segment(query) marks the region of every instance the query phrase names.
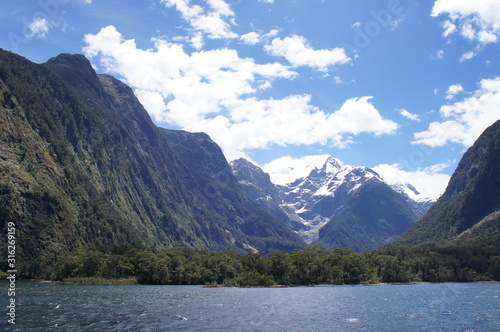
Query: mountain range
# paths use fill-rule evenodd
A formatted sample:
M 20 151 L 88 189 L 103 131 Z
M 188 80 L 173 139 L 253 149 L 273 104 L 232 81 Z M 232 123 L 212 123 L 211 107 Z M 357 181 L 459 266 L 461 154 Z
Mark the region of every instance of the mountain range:
M 221 150 L 206 134 L 162 129 L 155 126 L 129 87 L 111 76 L 96 74 L 90 63 L 84 56 L 63 54 L 51 59 L 46 64 L 35 64 L 18 55 L 0 49 L 0 228 L 4 233 L 9 222 L 15 223 L 18 243 L 17 257 L 27 275 L 37 275 L 61 254 L 76 247 L 90 245 L 110 247 L 127 245 L 150 250 L 182 246 L 241 252 L 256 251 L 267 253 L 277 250 L 290 251 L 305 245 L 301 238 L 243 192 Z M 2 251 L 6 252 L 6 241 L 1 241 Z
M 62 255 L 81 247 L 106 248 L 131 247 L 153 251 L 177 247 L 269 254 L 276 250 L 290 251 L 314 244 L 330 247 L 348 247 L 356 251 L 370 250 L 379 246 L 409 246 L 429 243 L 474 244 L 498 247 L 500 237 L 500 120 L 488 128 L 464 155 L 452 177 L 446 190 L 437 202 L 420 194 L 411 185 L 391 186 L 370 168 L 343 164 L 340 160 L 328 157 L 321 167 L 311 168 L 308 175 L 285 185 L 275 185 L 268 174 L 247 160 L 241 159 L 228 163 L 221 150 L 206 134 L 158 128 L 129 87 L 113 76 L 97 74 L 85 56 L 62 54 L 43 64 L 35 64 L 16 54 L 0 50 L 0 236 L 7 238 L 6 231 L 14 224 L 16 240 L 16 261 L 25 276 L 42 276 Z M 7 241 L 0 241 L 0 251 L 7 252 Z M 7 271 L 5 254 L 0 267 Z
M 284 223 L 299 234 L 308 243 L 318 243 L 327 247 L 348 247 L 356 251 L 369 250 L 388 242 L 407 230 L 424 214 L 431 203 L 428 197 L 423 197 L 411 186 L 389 186 L 375 171 L 366 167 L 346 165 L 338 159 L 327 157 L 321 168 L 312 167 L 309 174 L 286 185 L 273 185 L 268 174 L 247 160 L 241 159 L 231 162 L 233 172 L 246 192 Z M 406 194 L 409 190 L 413 192 L 412 199 Z

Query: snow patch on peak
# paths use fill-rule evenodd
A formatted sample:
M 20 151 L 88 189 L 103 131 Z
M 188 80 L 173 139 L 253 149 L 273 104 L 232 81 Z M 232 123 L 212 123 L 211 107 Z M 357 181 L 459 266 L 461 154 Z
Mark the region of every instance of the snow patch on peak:
M 410 184 L 398 184 L 394 185 L 390 185 L 395 191 L 406 194 L 410 199 L 418 203 L 434 203 L 440 196 L 439 194 L 429 193 L 423 194 L 425 193 L 420 193 L 415 187 Z

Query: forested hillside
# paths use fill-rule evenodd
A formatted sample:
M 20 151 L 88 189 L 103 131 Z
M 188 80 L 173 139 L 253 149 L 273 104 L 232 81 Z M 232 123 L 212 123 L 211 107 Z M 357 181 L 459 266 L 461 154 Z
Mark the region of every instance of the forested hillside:
M 487 129 L 465 153 L 452 176 L 445 192 L 435 204 L 429 209 L 428 213 L 411 228 L 393 243 L 397 245 L 412 245 L 445 240 L 463 242 L 466 238 L 478 244 L 491 242 L 491 239 L 498 239 L 500 230 L 498 214 L 500 210 L 500 120 Z
M 257 250 L 267 253 L 277 249 L 290 250 L 304 246 L 301 239 L 262 208 L 241 190 L 220 149 L 207 135 L 165 130 L 155 126 L 128 86 L 108 75 L 97 75 L 86 58 L 80 55 L 63 54 L 40 66 L 12 53 L 0 51 L 0 182 L 0 227 L 3 235 L 8 222 L 15 222 L 18 246 L 17 257 L 23 275 L 39 276 L 68 250 L 89 245 L 113 246 L 126 245 L 151 250 L 182 246 L 244 252 Z M 6 252 L 5 241 L 1 241 L 0 250 Z

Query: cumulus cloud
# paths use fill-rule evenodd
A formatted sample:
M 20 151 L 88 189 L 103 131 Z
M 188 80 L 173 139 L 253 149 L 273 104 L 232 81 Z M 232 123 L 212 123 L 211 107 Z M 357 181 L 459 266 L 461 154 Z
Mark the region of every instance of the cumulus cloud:
M 387 164 L 382 164 L 373 168 L 382 178 L 386 182 L 390 185 L 401 185 L 410 184 L 423 196 L 437 199 L 445 190 L 449 182 L 450 176 L 441 172 L 451 165 L 444 163 L 430 166 L 425 168 L 421 168 L 415 171 L 405 171 L 401 165 L 396 163 L 391 165 Z M 406 192 L 415 199 L 419 196 L 410 192 Z
M 284 185 L 288 184 L 294 181 L 294 180 L 308 176 L 311 171 L 315 168 L 321 168 L 325 163 L 329 155 L 311 155 L 298 158 L 294 158 L 290 156 L 284 156 L 276 159 L 267 164 L 262 166 L 264 172 L 268 173 L 275 184 Z
M 36 38 L 42 39 L 45 38 L 47 33 L 48 33 L 50 26 L 50 25 L 49 21 L 45 18 L 39 17 L 35 17 L 33 21 L 29 23 L 27 27 L 30 32 L 25 37 L 29 39 Z
M 293 79 L 297 74 L 288 67 L 278 63 L 256 64 L 252 58 L 240 58 L 235 50 L 223 49 L 186 53 L 181 45 L 155 39 L 155 49 L 144 50 L 137 48 L 134 40 L 127 40 L 111 25 L 94 35 L 86 35 L 84 53 L 90 57 L 99 57 L 100 64 L 108 72 L 118 74 L 133 88 L 139 99 L 156 121 L 187 130 L 207 132 L 223 149 L 229 159 L 245 157 L 245 150 L 266 148 L 272 145 L 302 145 L 319 144 L 344 147 L 352 141 L 352 136 L 362 133 L 370 133 L 377 136 L 394 133 L 398 127 L 396 123 L 383 117 L 371 101 L 370 96 L 349 99 L 337 110 L 326 112 L 312 105 L 311 95 L 292 95 L 279 99 L 258 99 L 261 90 L 269 88 L 276 79 Z
M 164 5 L 169 8 L 175 7 L 179 11 L 182 16 L 195 31 L 202 32 L 212 39 L 238 38 L 238 35 L 232 31 L 231 26 L 235 25 L 234 18 L 235 14 L 231 9 L 229 4 L 222 0 L 204 0 L 207 6 L 195 5 L 191 4 L 190 0 L 160 0 Z
M 444 38 L 450 36 L 458 32 L 464 38 L 478 43 L 476 49 L 468 52 L 462 56 L 461 61 L 470 59 L 474 57 L 484 45 L 491 43 L 498 43 L 500 36 L 500 7 L 497 0 L 483 0 L 479 1 L 473 0 L 436 0 L 432 10 L 431 16 L 435 17 L 446 14 L 449 18 L 442 23 L 443 33 Z
M 457 143 L 462 145 L 467 148 L 471 146 L 484 130 L 500 118 L 498 106 L 500 103 L 500 77 L 492 79 L 485 79 L 481 80 L 479 87 L 473 94 L 467 97 L 462 100 L 449 105 L 445 105 L 440 108 L 441 122 L 437 121 L 430 124 L 428 130 L 415 133 L 413 144 L 423 144 L 434 147 L 446 145 L 448 143 Z
M 284 39 L 276 38 L 268 45 L 265 48 L 272 56 L 281 56 L 287 59 L 294 67 L 307 66 L 324 71 L 329 67 L 334 65 L 345 64 L 352 60 L 347 55 L 345 49 L 338 47 L 330 50 L 326 49 L 316 50 L 311 47 L 303 36 L 293 35 Z
M 251 32 L 240 36 L 240 38 L 245 44 L 252 45 L 258 44 L 260 40 L 260 36 L 258 33 L 254 32 Z

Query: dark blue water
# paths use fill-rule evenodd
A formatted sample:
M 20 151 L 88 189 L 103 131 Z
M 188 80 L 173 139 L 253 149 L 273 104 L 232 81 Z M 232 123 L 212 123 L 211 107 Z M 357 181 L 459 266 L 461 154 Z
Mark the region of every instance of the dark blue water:
M 16 300 L 18 304 L 15 328 L 9 327 L 6 314 L 7 294 L 2 295 L 3 318 L 0 327 L 16 331 L 399 331 L 500 331 L 500 283 L 349 286 L 278 288 L 205 288 L 198 286 L 76 286 L 36 283 L 17 284 Z M 4 289 L 7 284 L 0 284 Z

